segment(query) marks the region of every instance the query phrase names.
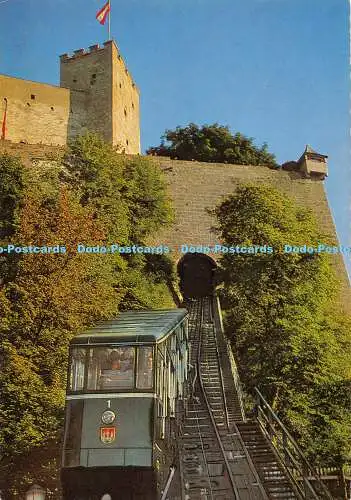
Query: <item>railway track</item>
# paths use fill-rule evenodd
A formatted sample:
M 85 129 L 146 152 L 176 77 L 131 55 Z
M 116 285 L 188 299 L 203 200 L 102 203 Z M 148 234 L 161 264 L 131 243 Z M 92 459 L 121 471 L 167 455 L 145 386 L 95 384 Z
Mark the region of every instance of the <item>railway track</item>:
M 217 335 L 212 308 L 212 298 L 205 297 L 187 304 L 189 312 L 189 336 L 191 344 L 192 384 L 192 396 L 188 402 L 180 436 L 181 462 L 181 476 L 183 500 L 268 500 L 267 496 L 234 421 L 240 414 L 239 410 L 232 407 L 228 409 L 227 398 L 230 393 L 229 381 L 223 376 L 221 358 L 223 347 Z

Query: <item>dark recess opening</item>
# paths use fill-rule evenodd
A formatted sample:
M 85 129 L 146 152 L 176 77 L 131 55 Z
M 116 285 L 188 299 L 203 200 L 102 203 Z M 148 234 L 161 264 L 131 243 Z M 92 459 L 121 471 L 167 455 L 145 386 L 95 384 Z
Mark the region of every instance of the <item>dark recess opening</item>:
M 206 254 L 196 253 L 186 253 L 181 259 L 178 264 L 177 268 L 180 279 L 180 289 L 184 298 L 193 298 L 206 296 L 212 294 L 214 290 L 214 274 L 217 266 L 214 260 Z

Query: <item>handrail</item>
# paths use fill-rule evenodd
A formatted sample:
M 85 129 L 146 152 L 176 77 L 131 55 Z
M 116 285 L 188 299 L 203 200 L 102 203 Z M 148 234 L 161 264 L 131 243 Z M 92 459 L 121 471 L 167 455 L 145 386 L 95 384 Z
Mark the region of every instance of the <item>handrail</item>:
M 318 500 L 324 499 L 333 500 L 333 498 L 321 479 L 316 468 L 312 467 L 299 447 L 296 442 L 265 399 L 259 390 L 255 387 L 255 391 L 258 397 L 257 412 L 257 419 L 262 429 L 271 442 L 281 459 L 285 467 L 296 486 L 302 494 L 306 493 L 307 488 L 309 495 Z M 300 483 L 303 479 L 304 492 Z
M 341 467 L 333 466 L 320 467 L 316 467 L 316 471 L 317 470 L 320 477 L 325 476 L 329 476 L 333 475 L 338 476 L 343 475 L 351 478 L 351 465 L 346 464 Z
M 264 500 L 268 500 L 267 494 L 262 484 L 254 464 L 246 447 L 234 420 L 231 424 L 232 429 L 236 434 L 248 463 L 249 466 Z M 219 324 L 218 327 L 218 332 L 220 336 L 220 340 L 225 343 L 228 357 L 230 351 L 236 369 L 234 357 L 229 343 L 225 337 L 222 318 L 219 298 L 217 294 L 213 298 L 213 309 L 215 318 Z M 227 426 L 228 430 L 230 430 L 230 426 L 224 381 L 223 372 L 221 364 L 219 362 L 220 372 L 221 384 L 226 416 Z M 243 421 L 245 421 L 245 417 L 242 398 L 242 393 L 238 389 L 235 383 L 234 384 L 237 391 L 238 401 L 239 399 L 241 413 L 243 417 Z M 218 361 L 220 360 L 217 336 L 216 334 L 215 337 L 216 349 Z M 240 381 L 237 371 L 236 373 L 239 386 L 240 385 Z M 233 368 L 231 365 L 231 370 L 234 380 Z
M 236 363 L 230 343 L 230 342 L 224 333 L 224 329 L 221 310 L 220 302 L 219 298 L 216 293 L 214 299 L 216 302 L 216 308 L 218 324 L 222 339 L 225 344 L 229 360 L 235 388 L 236 388 L 239 403 L 240 407 L 240 412 L 244 422 L 246 421 L 243 399 L 243 392 Z
M 161 499 L 159 500 L 165 500 L 169 489 L 175 473 L 175 466 L 171 466 L 169 472 L 165 488 L 162 493 Z

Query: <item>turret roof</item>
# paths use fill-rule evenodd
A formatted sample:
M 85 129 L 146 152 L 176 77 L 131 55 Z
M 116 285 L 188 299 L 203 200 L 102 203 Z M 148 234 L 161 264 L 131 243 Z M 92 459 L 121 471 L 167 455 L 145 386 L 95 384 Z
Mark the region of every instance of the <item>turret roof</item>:
M 308 144 L 307 144 L 303 153 L 299 159 L 298 162 L 299 163 L 303 160 L 305 155 L 308 154 L 316 155 L 316 156 L 324 158 L 328 158 L 328 156 L 326 155 L 321 154 L 317 152 Z

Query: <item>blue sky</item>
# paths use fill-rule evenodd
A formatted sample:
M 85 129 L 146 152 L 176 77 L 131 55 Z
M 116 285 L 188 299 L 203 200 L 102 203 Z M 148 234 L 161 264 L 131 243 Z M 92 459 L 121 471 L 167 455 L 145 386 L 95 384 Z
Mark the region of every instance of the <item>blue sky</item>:
M 185 125 L 191 121 L 200 124 L 217 122 L 254 138 L 257 145 L 267 142 L 271 152 L 275 153 L 279 162 L 297 159 L 308 142 L 318 152 L 329 155 L 329 176 L 326 187 L 341 244 L 350 245 L 350 210 L 351 188 L 349 89 L 349 6 L 347 0 L 112 0 L 112 33 L 141 92 L 141 128 L 143 149 L 158 144 L 165 129 Z M 58 55 L 107 40 L 107 30 L 95 21 L 95 15 L 105 0 L 9 0 L 0 2 L 0 73 L 55 84 L 59 81 Z

